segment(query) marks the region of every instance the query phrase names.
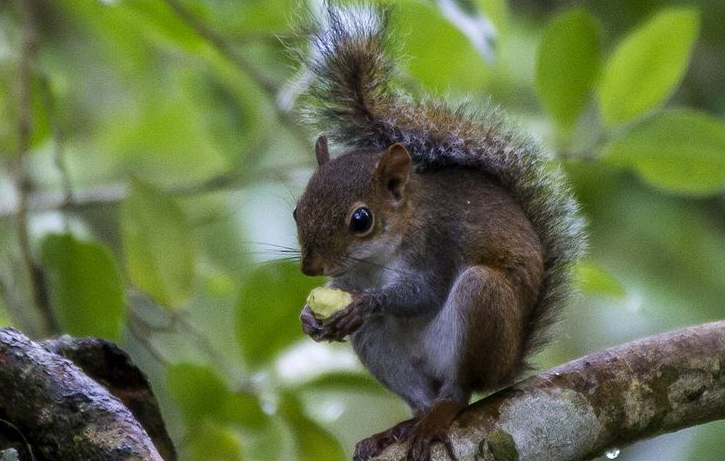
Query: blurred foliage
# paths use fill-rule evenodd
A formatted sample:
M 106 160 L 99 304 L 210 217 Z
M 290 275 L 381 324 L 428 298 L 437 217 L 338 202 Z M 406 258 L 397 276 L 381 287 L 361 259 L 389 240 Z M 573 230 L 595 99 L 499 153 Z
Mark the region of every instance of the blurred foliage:
M 310 138 L 288 107 L 305 81 L 284 47 L 305 45 L 292 31 L 290 18 L 318 10 L 319 2 L 310 0 L 308 12 L 295 0 L 18 0 L 0 5 L 0 321 L 42 336 L 42 318 L 50 311 L 63 332 L 116 339 L 148 371 L 161 400 L 166 420 L 185 460 L 338 460 L 350 455 L 355 441 L 407 417 L 405 406 L 363 371 L 346 345 L 317 345 L 302 336 L 297 317 L 308 290 L 323 281 L 302 277 L 294 263 L 296 243 L 291 210 L 313 167 Z M 591 255 L 575 272 L 581 294 L 558 326 L 558 341 L 535 358 L 543 368 L 610 345 L 669 329 L 725 317 L 725 77 L 725 4 L 721 0 L 671 1 L 406 0 L 396 3 L 393 36 L 408 91 L 501 106 L 552 155 L 552 163 L 567 170 L 589 222 Z M 719 460 L 725 448 L 725 424 L 715 423 L 623 449 L 620 459 Z

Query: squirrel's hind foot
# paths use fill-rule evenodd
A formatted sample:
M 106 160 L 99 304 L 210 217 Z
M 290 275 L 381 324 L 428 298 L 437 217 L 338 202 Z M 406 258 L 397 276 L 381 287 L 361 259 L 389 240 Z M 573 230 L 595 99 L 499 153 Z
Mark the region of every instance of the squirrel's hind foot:
M 418 418 L 413 418 L 397 424 L 393 427 L 364 439 L 356 444 L 355 451 L 353 458 L 354 461 L 365 461 L 380 454 L 389 446 L 396 442 L 408 439 L 412 429 Z
M 452 423 L 455 418 L 467 404 L 454 400 L 447 399 L 436 401 L 429 411 L 418 420 L 411 430 L 410 439 L 410 444 L 405 461 L 430 461 L 431 457 L 431 449 L 434 443 L 441 443 L 445 449 L 447 454 L 452 461 L 458 461 L 448 436 L 448 432 Z

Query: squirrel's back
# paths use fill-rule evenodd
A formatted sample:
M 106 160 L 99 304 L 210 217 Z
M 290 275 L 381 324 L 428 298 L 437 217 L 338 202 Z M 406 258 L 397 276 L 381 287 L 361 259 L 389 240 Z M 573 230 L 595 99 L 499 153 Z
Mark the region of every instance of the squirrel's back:
M 402 143 L 410 151 L 415 167 L 421 170 L 431 170 L 453 165 L 478 169 L 488 174 L 501 184 L 521 206 L 540 240 L 544 255 L 544 276 L 537 303 L 528 320 L 524 349 L 526 356 L 543 343 L 546 329 L 570 291 L 570 267 L 582 254 L 585 248 L 582 221 L 578 214 L 578 207 L 560 171 L 548 166 L 545 158 L 533 142 L 506 127 L 501 115 L 492 110 L 479 112 L 464 106 L 450 107 L 443 102 L 431 100 L 416 102 L 392 88 L 395 68 L 387 56 L 387 28 L 389 15 L 387 10 L 368 7 L 333 7 L 328 5 L 324 17 L 324 24 L 318 24 L 313 37 L 313 49 L 305 62 L 315 78 L 305 96 L 305 112 L 307 120 L 336 143 L 351 149 L 379 152 L 396 143 Z

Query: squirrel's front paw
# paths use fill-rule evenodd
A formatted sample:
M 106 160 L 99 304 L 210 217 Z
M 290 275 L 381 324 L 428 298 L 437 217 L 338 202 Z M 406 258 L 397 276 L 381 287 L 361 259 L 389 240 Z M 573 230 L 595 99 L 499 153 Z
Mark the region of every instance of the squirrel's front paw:
M 334 314 L 322 324 L 322 334 L 325 340 L 340 341 L 345 337 L 359 329 L 368 317 L 371 310 L 369 300 L 365 297 L 360 297 L 353 300 L 348 306 Z
M 303 332 L 309 336 L 314 340 L 318 342 L 327 339 L 322 336 L 323 331 L 323 325 L 322 321 L 316 318 L 312 310 L 309 305 L 305 305 L 300 315 L 300 319 Z

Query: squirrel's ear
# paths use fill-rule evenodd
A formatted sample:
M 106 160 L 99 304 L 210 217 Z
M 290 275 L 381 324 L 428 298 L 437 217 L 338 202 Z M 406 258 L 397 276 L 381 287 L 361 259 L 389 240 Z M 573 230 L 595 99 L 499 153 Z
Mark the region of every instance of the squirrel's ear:
M 328 147 L 327 139 L 325 136 L 321 136 L 316 140 L 315 151 L 318 166 L 322 166 L 330 160 L 330 157 Z
M 409 179 L 412 160 L 410 155 L 406 148 L 400 143 L 396 143 L 388 148 L 383 154 L 376 167 L 375 173 L 377 177 L 397 200 L 401 198 L 405 187 Z

